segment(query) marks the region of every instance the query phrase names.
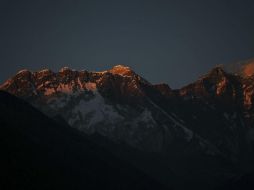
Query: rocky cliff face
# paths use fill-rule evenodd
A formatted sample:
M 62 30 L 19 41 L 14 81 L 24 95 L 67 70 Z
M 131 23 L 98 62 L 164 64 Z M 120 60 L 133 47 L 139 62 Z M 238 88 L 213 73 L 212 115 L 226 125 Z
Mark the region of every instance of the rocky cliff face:
M 0 89 L 8 92 L 24 99 L 31 103 L 49 116 L 54 117 L 59 115 L 71 126 L 87 133 L 99 133 L 118 142 L 123 142 L 140 149 L 148 151 L 165 152 L 174 150 L 176 144 L 181 144 L 177 151 L 184 149 L 188 151 L 195 151 L 213 155 L 219 155 L 232 160 L 240 160 L 245 153 L 250 151 L 249 147 L 253 120 L 253 76 L 245 78 L 228 73 L 218 66 L 197 81 L 179 90 L 173 90 L 166 84 L 153 85 L 141 77 L 128 67 L 122 65 L 118 65 L 109 70 L 101 72 L 75 71 L 68 68 L 63 68 L 58 72 L 53 72 L 48 69 L 36 72 L 25 70 L 21 71 L 1 85 Z

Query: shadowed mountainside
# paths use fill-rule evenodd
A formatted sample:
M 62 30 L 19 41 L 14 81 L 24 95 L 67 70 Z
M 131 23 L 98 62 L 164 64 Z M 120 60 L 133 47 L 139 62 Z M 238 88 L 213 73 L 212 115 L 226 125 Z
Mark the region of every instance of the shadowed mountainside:
M 141 172 L 126 162 L 122 161 L 106 150 L 93 142 L 85 135 L 65 125 L 61 125 L 57 122 L 49 118 L 25 102 L 5 92 L 0 91 L 0 134 L 1 144 L 0 142 L 1 154 L 0 170 L 1 181 L 0 185 L 1 189 L 165 189 L 156 181 Z

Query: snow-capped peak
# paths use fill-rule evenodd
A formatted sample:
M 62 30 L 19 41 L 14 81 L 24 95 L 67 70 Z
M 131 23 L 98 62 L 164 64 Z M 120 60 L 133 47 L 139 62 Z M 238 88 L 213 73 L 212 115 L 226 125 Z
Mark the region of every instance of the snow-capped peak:
M 68 67 L 64 67 L 59 70 L 60 74 L 62 72 L 68 71 L 72 71 L 73 70 Z
M 37 73 L 49 73 L 53 72 L 49 69 L 44 69 L 42 70 L 41 70 Z
M 110 73 L 115 74 L 121 75 L 124 76 L 131 76 L 136 73 L 133 72 L 135 71 L 132 71 L 130 67 L 122 65 L 118 65 L 114 66 L 111 70 L 109 70 Z
M 18 71 L 17 75 L 18 74 L 21 74 L 30 73 L 30 71 L 26 69 L 25 69 Z

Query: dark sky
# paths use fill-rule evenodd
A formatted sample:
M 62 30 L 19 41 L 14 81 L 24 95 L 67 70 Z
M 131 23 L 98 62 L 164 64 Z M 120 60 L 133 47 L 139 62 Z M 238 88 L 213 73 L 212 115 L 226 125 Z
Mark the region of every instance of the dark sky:
M 165 82 L 176 88 L 191 82 L 214 66 L 219 64 L 230 63 L 254 57 L 254 0 L 204 0 L 200 1 L 190 0 L 147 0 L 141 1 L 137 0 L 115 1 L 105 0 L 101 1 L 95 0 L 68 0 L 41 0 L 23 1 L 0 0 L 0 60 L 1 64 L 0 73 L 0 82 L 24 68 L 32 70 L 39 70 L 45 68 L 49 68 L 56 71 L 65 65 L 75 69 L 97 70 L 98 71 L 108 69 L 117 64 L 124 64 L 131 67 L 149 81 L 154 83 Z

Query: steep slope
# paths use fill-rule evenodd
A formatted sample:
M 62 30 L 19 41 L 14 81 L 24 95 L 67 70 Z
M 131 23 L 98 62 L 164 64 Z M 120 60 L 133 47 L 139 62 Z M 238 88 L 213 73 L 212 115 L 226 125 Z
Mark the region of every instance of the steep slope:
M 226 154 L 230 156 L 234 160 L 243 159 L 249 152 L 249 143 L 247 142 L 246 135 L 248 134 L 249 130 L 245 122 L 245 118 L 243 112 L 243 91 L 240 78 L 236 76 L 226 73 L 221 67 L 216 67 L 197 81 L 183 88 L 178 91 L 181 100 L 176 103 L 175 107 L 182 107 L 183 109 L 179 110 L 176 108 L 175 110 L 186 122 L 191 129 L 210 141 Z
M 61 125 L 55 121 L 47 117 L 27 103 L 7 93 L 0 91 L 0 136 L 1 160 L 0 165 L 1 169 L 0 173 L 1 179 L 0 188 L 3 189 L 103 189 L 165 189 L 161 185 L 130 165 L 117 158 L 103 148 L 94 143 L 85 135 L 65 125 Z

